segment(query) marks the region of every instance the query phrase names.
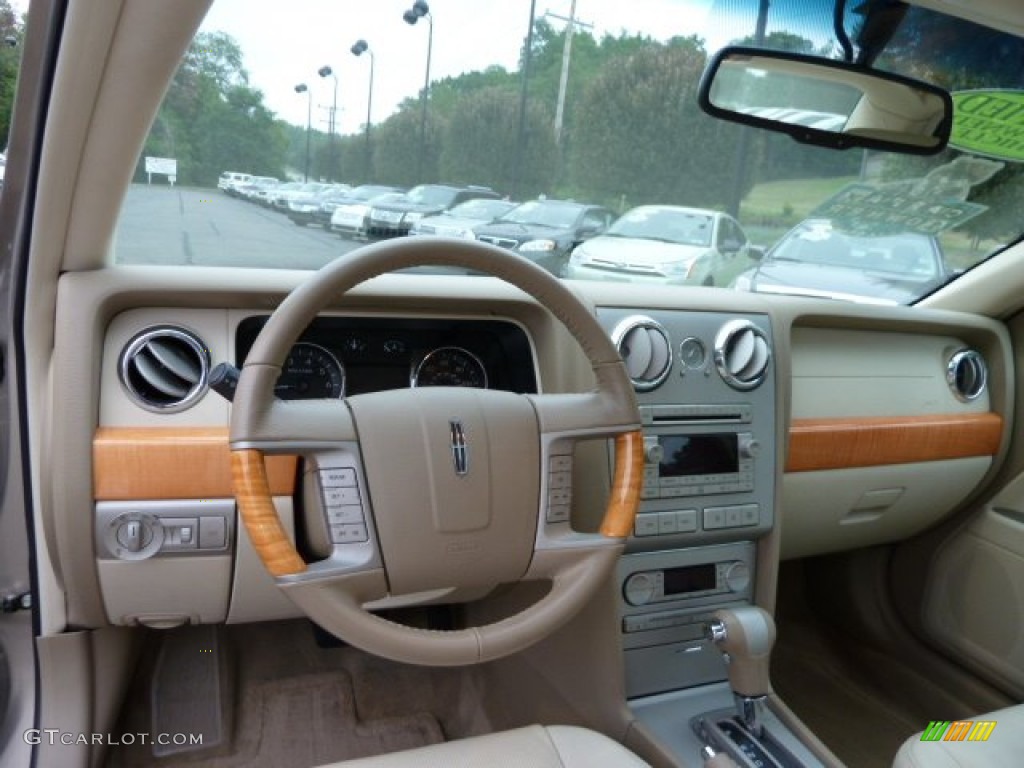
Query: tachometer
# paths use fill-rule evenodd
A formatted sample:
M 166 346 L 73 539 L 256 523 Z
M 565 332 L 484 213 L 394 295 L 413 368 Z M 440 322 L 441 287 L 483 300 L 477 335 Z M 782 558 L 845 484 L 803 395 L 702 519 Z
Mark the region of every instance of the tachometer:
M 411 375 L 411 386 L 446 386 L 487 388 L 488 384 L 486 370 L 480 359 L 472 353 L 461 347 L 450 346 L 435 349 L 424 356 L 414 368 Z
M 306 342 L 299 342 L 294 345 L 284 363 L 281 374 L 275 386 L 275 396 L 285 400 L 314 399 L 334 399 L 342 397 L 345 390 L 345 370 L 341 363 L 326 349 L 318 345 Z

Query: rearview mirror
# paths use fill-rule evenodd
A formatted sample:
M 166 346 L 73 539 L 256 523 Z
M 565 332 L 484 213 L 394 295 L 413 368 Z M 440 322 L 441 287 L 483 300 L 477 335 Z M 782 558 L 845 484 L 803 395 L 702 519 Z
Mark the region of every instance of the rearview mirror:
M 936 86 L 888 73 L 829 59 L 792 53 L 741 47 L 727 47 L 713 56 L 700 82 L 698 98 L 701 109 L 715 117 L 788 134 L 798 141 L 838 149 L 859 147 L 915 154 L 936 154 L 946 146 L 952 123 L 953 106 L 950 94 Z

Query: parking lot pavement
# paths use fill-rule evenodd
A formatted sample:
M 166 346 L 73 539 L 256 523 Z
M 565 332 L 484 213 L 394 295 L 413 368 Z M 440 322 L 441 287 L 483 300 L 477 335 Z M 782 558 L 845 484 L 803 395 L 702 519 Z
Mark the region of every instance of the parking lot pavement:
M 122 264 L 201 265 L 317 269 L 333 259 L 358 247 L 359 243 L 344 240 L 319 228 L 295 226 L 285 215 L 227 195 L 215 189 L 133 184 L 129 189 L 119 224 L 115 247 L 115 261 Z

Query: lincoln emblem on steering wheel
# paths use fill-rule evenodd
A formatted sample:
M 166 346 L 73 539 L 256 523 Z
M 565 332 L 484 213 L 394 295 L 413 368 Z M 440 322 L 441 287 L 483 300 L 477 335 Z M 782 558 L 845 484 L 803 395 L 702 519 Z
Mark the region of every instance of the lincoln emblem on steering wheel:
M 452 420 L 449 422 L 451 431 L 451 446 L 456 475 L 460 476 L 465 476 L 468 472 L 468 448 L 464 429 L 460 420 Z

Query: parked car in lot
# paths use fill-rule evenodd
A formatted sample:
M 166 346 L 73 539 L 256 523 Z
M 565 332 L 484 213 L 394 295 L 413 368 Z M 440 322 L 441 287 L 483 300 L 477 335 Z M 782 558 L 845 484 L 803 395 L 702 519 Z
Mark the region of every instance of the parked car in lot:
M 471 240 L 474 236 L 474 228 L 492 222 L 518 205 L 517 203 L 505 200 L 478 198 L 461 203 L 442 213 L 422 218 L 414 222 L 410 230 L 409 235 L 432 235 L 467 238 Z
M 328 184 L 310 190 L 302 194 L 291 197 L 286 200 L 286 213 L 291 221 L 299 226 L 307 226 L 316 223 L 316 218 L 327 197 L 344 195 L 351 191 L 351 186 L 342 184 Z
M 556 275 L 564 275 L 570 251 L 584 241 L 605 231 L 615 218 L 615 213 L 601 206 L 562 200 L 539 199 L 522 203 L 490 224 L 475 229 L 476 239 L 513 250 L 537 263 Z
M 404 200 L 405 194 L 401 192 L 388 192 L 383 194 L 379 194 L 367 201 L 345 203 L 337 206 L 331 216 L 330 230 L 345 238 L 351 238 L 364 239 L 368 236 L 370 211 L 374 206 L 396 204 Z
M 904 304 L 942 284 L 952 276 L 936 237 L 913 232 L 884 231 L 876 235 L 851 235 L 837 228 L 830 220 L 812 219 L 801 223 L 787 233 L 765 253 L 756 266 L 738 275 L 732 283 L 733 288 L 744 291 L 821 297 L 875 304 Z
M 575 279 L 592 279 L 631 282 L 652 282 L 670 284 L 716 285 L 715 275 L 725 260 L 746 256 L 750 247 L 745 233 L 733 218 L 717 211 L 673 206 L 642 206 L 628 211 L 601 235 L 591 239 L 575 248 L 569 260 L 566 276 Z
M 237 192 L 237 196 L 250 202 L 259 202 L 262 198 L 264 201 L 269 190 L 281 184 L 280 180 L 274 177 L 260 176 L 254 176 L 251 180 L 238 186 Z
M 335 211 L 339 206 L 364 204 L 375 198 L 392 193 L 405 193 L 402 189 L 386 185 L 370 184 L 363 184 L 343 192 L 331 192 L 321 199 L 319 210 L 314 213 L 314 223 L 319 225 L 326 229 L 330 229 L 332 217 Z
M 464 201 L 480 198 L 499 199 L 499 195 L 488 187 L 476 186 L 461 187 L 441 184 L 425 184 L 414 187 L 407 192 L 404 199 L 374 206 L 370 212 L 368 229 L 370 237 L 385 238 L 406 235 L 414 222 L 428 216 L 438 214 Z
M 233 196 L 237 194 L 238 187 L 249 182 L 253 179 L 252 175 L 247 173 L 230 171 L 225 171 L 220 174 L 217 185 L 220 190 L 228 194 Z

